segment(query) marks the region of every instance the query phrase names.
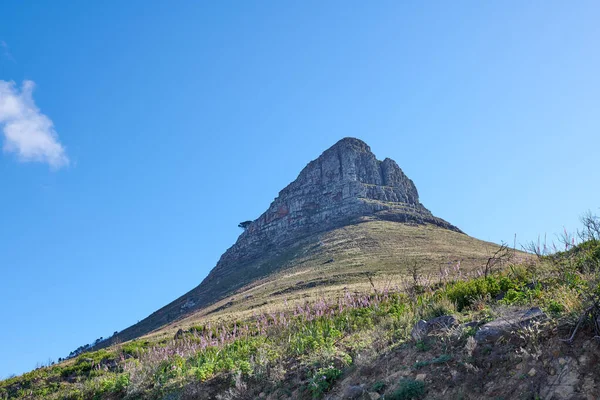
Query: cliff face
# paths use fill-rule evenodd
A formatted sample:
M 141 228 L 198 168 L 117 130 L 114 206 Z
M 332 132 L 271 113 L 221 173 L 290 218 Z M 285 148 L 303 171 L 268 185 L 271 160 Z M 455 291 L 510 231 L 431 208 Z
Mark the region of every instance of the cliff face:
M 224 253 L 215 267 L 198 287 L 118 335 L 120 340 L 127 340 L 144 334 L 224 297 L 254 280 L 271 273 L 282 267 L 277 258 L 282 252 L 288 251 L 304 238 L 340 227 L 357 223 L 366 218 L 416 224 L 431 224 L 460 233 L 458 228 L 434 216 L 420 203 L 416 187 L 393 160 L 387 158 L 382 161 L 377 160 L 367 144 L 355 138 L 344 138 L 327 150 L 303 169 L 296 180 L 283 189 L 265 212 L 248 226 L 233 246 Z
M 248 260 L 263 253 L 267 249 L 288 244 L 304 236 L 324 231 L 347 224 L 356 222 L 360 217 L 367 216 L 400 222 L 429 223 L 460 232 L 456 227 L 432 215 L 419 201 L 418 192 L 414 184 L 393 160 L 387 158 L 382 161 L 377 160 L 367 144 L 356 138 L 344 138 L 327 150 L 319 157 L 311 162 L 302 170 L 297 179 L 281 191 L 265 213 L 250 224 L 234 245 L 224 254 L 213 272 L 217 273 L 228 262 Z

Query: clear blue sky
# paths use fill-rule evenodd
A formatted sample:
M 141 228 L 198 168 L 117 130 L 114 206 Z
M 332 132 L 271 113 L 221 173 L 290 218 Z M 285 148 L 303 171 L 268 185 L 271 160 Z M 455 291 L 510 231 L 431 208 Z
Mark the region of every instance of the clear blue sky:
M 379 158 L 393 157 L 418 187 L 423 205 L 473 236 L 492 241 L 522 242 L 577 227 L 579 214 L 600 207 L 597 154 L 600 147 L 600 7 L 597 2 L 530 1 L 496 2 L 404 2 L 306 1 L 173 2 L 143 1 L 52 2 L 4 1 L 0 7 L 0 96 L 4 96 L 0 156 L 0 305 L 2 310 L 0 336 L 0 377 L 29 370 L 39 361 L 66 355 L 76 347 L 129 326 L 199 284 L 240 232 L 238 222 L 258 217 L 285 185 L 294 179 L 304 165 L 342 137 L 353 136 L 365 140 Z

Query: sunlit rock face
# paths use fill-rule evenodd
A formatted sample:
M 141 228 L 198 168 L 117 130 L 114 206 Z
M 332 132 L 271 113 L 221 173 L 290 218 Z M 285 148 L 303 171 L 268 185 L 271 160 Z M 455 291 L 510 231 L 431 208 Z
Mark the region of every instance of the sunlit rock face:
M 419 201 L 418 192 L 413 182 L 405 175 L 396 162 L 388 158 L 381 161 L 376 158 L 367 144 L 357 138 L 344 138 L 327 150 L 303 169 L 296 180 L 283 189 L 267 210 L 257 219 L 250 224 L 234 245 L 223 256 L 213 272 L 217 274 L 219 266 L 230 261 L 251 258 L 274 246 L 284 245 L 301 237 L 359 221 L 361 217 L 369 217 L 412 223 L 431 223 L 451 230 L 460 231 L 456 227 L 432 215 Z

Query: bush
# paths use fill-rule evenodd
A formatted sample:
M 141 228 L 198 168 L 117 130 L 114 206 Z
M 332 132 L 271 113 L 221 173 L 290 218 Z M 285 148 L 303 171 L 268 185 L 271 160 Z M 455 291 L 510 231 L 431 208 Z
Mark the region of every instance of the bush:
M 452 360 L 452 356 L 446 354 L 442 354 L 442 355 L 438 357 L 431 360 L 416 362 L 412 368 L 419 369 L 423 367 L 435 364 L 442 364 L 448 362 Z
M 127 355 L 134 356 L 139 356 L 141 352 L 149 347 L 149 342 L 147 341 L 139 341 L 135 340 L 124 344 L 122 347 L 122 352 Z
M 97 394 L 110 393 L 123 393 L 126 389 L 130 382 L 128 374 L 120 374 L 122 375 L 117 375 L 113 377 L 107 377 L 101 380 L 100 384 L 100 388 Z
M 500 281 L 495 277 L 490 276 L 486 278 L 477 278 L 467 281 L 459 281 L 448 285 L 445 291 L 448 298 L 455 303 L 458 311 L 461 311 L 471 305 L 475 299 L 484 297 L 488 295 L 492 297 L 497 296 L 501 291 Z M 506 287 L 507 283 L 502 282 Z
M 424 395 L 425 391 L 425 386 L 423 382 L 410 379 L 404 379 L 400 381 L 398 389 L 397 389 L 388 396 L 386 396 L 386 399 L 391 400 L 402 400 L 419 399 Z
M 342 375 L 342 371 L 338 369 L 333 366 L 328 367 L 319 369 L 314 372 L 309 382 L 309 389 L 311 392 L 313 398 L 321 398 L 330 388 L 337 379 Z
M 565 306 L 555 300 L 550 300 L 548 305 L 547 307 L 549 312 L 556 314 L 559 314 L 565 311 Z
M 385 389 L 386 385 L 383 381 L 378 381 L 374 383 L 371 388 L 371 391 L 375 392 L 380 393 Z

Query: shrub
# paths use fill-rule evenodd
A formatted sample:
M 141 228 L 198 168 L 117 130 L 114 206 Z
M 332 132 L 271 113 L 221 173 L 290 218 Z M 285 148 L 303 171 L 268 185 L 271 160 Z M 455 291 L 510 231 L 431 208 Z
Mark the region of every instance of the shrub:
M 477 278 L 467 281 L 459 281 L 448 285 L 445 291 L 448 298 L 449 299 L 456 304 L 457 311 L 461 311 L 471 305 L 474 300 L 479 297 L 484 297 L 487 295 L 494 297 L 498 295 L 501 291 L 500 282 L 494 277 L 490 276 L 486 278 Z
M 425 391 L 425 386 L 423 382 L 410 379 L 401 380 L 397 389 L 388 396 L 386 396 L 386 399 L 391 400 L 402 400 L 419 399 L 424 395 Z
M 105 377 L 100 381 L 99 390 L 97 390 L 97 394 L 110 393 L 122 393 L 126 390 L 129 383 L 129 374 L 121 374 L 110 377 Z
M 320 398 L 327 392 L 328 392 L 334 382 L 342 375 L 342 371 L 331 365 L 330 366 L 316 370 L 313 374 L 309 382 L 309 389 L 311 392 L 313 398 Z
M 431 347 L 427 342 L 423 340 L 420 340 L 416 342 L 415 346 L 418 351 L 425 352 L 430 350 L 431 348 Z
M 124 344 L 122 347 L 122 352 L 127 355 L 134 356 L 139 356 L 141 352 L 149 347 L 149 342 L 147 341 L 141 341 L 135 340 Z
M 452 356 L 446 354 L 442 354 L 442 355 L 438 357 L 431 360 L 425 361 L 421 361 L 414 364 L 414 369 L 419 369 L 426 366 L 434 364 L 442 364 L 452 360 Z
M 374 383 L 371 388 L 371 391 L 375 392 L 380 393 L 385 389 L 386 385 L 383 381 L 378 381 Z

